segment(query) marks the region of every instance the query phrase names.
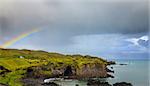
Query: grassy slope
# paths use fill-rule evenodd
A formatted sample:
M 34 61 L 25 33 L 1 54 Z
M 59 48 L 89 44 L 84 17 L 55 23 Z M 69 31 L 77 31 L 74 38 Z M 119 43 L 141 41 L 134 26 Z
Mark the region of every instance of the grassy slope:
M 66 55 L 55 53 L 50 53 L 43 51 L 38 51 L 26 50 L 8 49 L 0 49 L 0 66 L 2 66 L 7 69 L 11 71 L 11 72 L 1 75 L 0 76 L 0 83 L 9 85 L 10 86 L 22 86 L 22 83 L 18 80 L 23 77 L 24 77 L 25 72 L 26 74 L 26 69 L 33 66 L 40 66 L 49 65 L 47 64 L 52 63 L 55 67 L 59 67 L 60 65 L 60 63 L 66 65 L 70 65 L 78 67 L 80 67 L 84 64 L 89 64 L 96 63 L 107 64 L 107 61 L 100 58 L 88 56 L 74 55 Z M 50 71 L 40 71 L 43 73 L 50 73 Z M 0 74 L 3 71 L 5 70 L 0 70 Z M 18 57 L 22 56 L 25 58 L 20 58 Z

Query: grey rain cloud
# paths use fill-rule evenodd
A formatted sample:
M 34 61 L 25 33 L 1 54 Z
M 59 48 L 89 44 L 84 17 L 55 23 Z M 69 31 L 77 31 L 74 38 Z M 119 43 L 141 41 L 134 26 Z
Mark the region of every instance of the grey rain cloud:
M 119 40 L 121 40 L 135 37 L 139 37 L 143 35 L 148 35 L 148 0 L 104 0 L 47 0 L 0 0 L 0 38 L 10 38 L 27 31 L 29 31 L 34 28 L 43 29 L 34 35 L 23 40 L 11 47 L 23 48 L 42 49 L 52 51 L 59 51 L 64 53 L 69 52 L 73 53 L 77 53 L 94 54 L 98 55 L 102 51 L 112 50 L 107 52 L 115 51 L 112 49 L 118 49 L 117 51 L 122 51 L 120 49 L 126 49 L 126 47 L 120 48 L 122 47 Z M 141 52 L 138 47 L 136 51 Z M 111 44 L 106 44 L 106 42 L 113 43 Z M 131 51 L 133 48 L 131 45 Z
M 148 30 L 148 4 L 146 0 L 145 1 L 135 0 L 133 2 L 129 1 L 114 0 L 111 2 L 104 2 L 96 0 L 92 2 L 89 0 L 88 1 L 84 0 L 78 1 L 80 0 L 74 1 L 76 0 L 69 1 L 65 0 L 59 1 L 61 0 L 36 0 L 38 1 L 33 0 L 29 1 L 30 0 L 24 1 L 26 0 L 13 0 L 13 2 L 9 0 L 5 0 L 7 1 L 1 1 L 1 7 L 0 5 L 1 10 L 0 15 L 1 30 L 4 35 L 9 34 L 15 34 L 19 32 L 19 33 L 25 30 L 25 31 L 34 28 L 43 28 L 46 26 L 49 30 L 49 32 L 54 30 L 58 33 L 68 33 L 68 35 L 73 34 L 83 34 L 114 33 L 122 33 L 124 34 L 129 33 L 133 34 L 131 33 L 147 32 Z

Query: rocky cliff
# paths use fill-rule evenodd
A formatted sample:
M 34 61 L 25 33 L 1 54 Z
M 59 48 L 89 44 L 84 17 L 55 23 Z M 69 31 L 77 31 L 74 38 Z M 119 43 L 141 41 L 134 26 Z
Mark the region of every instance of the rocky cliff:
M 90 64 L 85 64 L 79 67 L 78 68 L 74 66 L 68 65 L 64 66 L 62 65 L 61 64 L 59 68 L 52 67 L 52 65 L 48 66 L 47 64 L 45 69 L 45 66 L 42 66 L 38 67 L 40 66 L 35 67 L 31 67 L 27 68 L 27 72 L 26 73 L 27 77 L 28 77 L 32 78 L 30 77 L 40 78 L 44 77 L 44 78 L 61 77 L 65 78 L 65 77 L 69 78 L 78 79 L 87 78 L 91 78 L 108 77 L 107 70 L 105 69 L 107 69 L 106 65 L 94 63 Z M 47 73 L 45 73 L 42 71 L 47 71 Z
M 32 84 L 35 82 L 37 83 L 42 81 L 43 79 L 53 77 L 73 78 L 79 79 L 83 78 L 98 77 L 106 77 L 108 76 L 107 71 L 107 65 L 109 65 L 113 63 L 114 62 L 108 62 L 105 60 L 101 58 L 97 57 L 93 57 L 88 55 L 84 56 L 80 55 L 65 55 L 57 53 L 53 53 L 42 51 L 25 50 L 9 49 L 0 49 L 0 83 L 4 85 L 15 86 L 21 86 L 25 83 L 27 83 L 31 82 Z

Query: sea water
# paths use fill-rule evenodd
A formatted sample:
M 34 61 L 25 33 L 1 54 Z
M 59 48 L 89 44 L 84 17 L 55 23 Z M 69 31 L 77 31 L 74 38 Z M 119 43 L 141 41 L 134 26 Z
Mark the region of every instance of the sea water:
M 114 75 L 115 78 L 108 78 L 105 80 L 111 84 L 113 84 L 117 82 L 126 82 L 130 83 L 134 86 L 150 86 L 149 82 L 150 82 L 149 78 L 150 76 L 149 72 L 150 66 L 150 61 L 146 60 L 118 60 L 116 65 L 112 65 L 109 67 L 113 67 L 114 72 L 115 71 L 112 75 Z M 80 86 L 87 86 L 87 81 L 71 80 L 64 80 L 62 81 L 56 81 L 56 83 L 60 84 L 62 86 L 75 86 L 77 84 Z M 126 65 L 118 65 L 120 64 L 128 64 Z
M 118 82 L 128 82 L 133 84 L 133 86 L 150 86 L 149 81 L 150 81 L 149 78 L 150 77 L 149 73 L 150 65 L 150 61 L 146 60 L 124 60 L 120 61 L 117 61 L 118 64 L 122 63 L 124 64 L 128 64 L 126 65 L 113 65 L 113 69 L 115 72 L 114 74 L 115 78 L 111 79 L 110 78 L 106 80 L 109 80 L 107 81 L 111 83 Z

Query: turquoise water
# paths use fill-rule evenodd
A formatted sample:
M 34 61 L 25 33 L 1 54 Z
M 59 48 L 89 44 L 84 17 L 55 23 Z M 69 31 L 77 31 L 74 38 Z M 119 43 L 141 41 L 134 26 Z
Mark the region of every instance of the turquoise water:
M 113 74 L 111 74 L 115 76 L 115 78 L 109 78 L 105 80 L 112 84 L 116 83 L 117 82 L 128 82 L 133 84 L 133 86 L 150 86 L 149 81 L 150 81 L 149 78 L 150 77 L 149 73 L 150 65 L 149 63 L 150 61 L 129 61 L 125 60 L 127 61 L 117 61 L 118 64 L 122 63 L 124 64 L 124 63 L 128 65 L 115 65 L 109 66 L 114 68 L 112 69 L 116 72 Z M 77 84 L 80 86 L 87 86 L 86 84 L 88 83 L 85 81 L 71 80 L 73 81 L 67 80 L 68 81 L 63 80 L 65 81 L 57 81 L 56 83 L 60 84 L 62 86 L 75 86 Z
M 115 65 L 113 66 L 114 68 L 115 73 L 114 74 L 115 78 L 113 79 L 109 79 L 107 80 L 111 83 L 118 82 L 126 81 L 124 82 L 129 82 L 133 84 L 133 86 L 150 86 L 149 81 L 150 81 L 149 78 L 150 77 L 149 74 L 150 65 L 150 61 L 118 61 L 118 63 L 124 63 L 128 65 Z

